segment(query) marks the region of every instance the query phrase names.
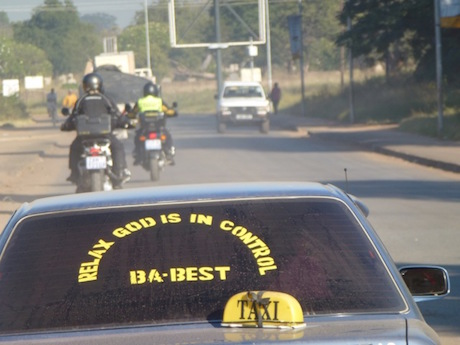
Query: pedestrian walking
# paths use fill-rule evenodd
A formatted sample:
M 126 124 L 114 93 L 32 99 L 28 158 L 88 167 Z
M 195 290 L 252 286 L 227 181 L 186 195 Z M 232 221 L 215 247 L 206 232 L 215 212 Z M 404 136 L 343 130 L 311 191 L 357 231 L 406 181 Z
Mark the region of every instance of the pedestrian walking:
M 274 86 L 270 93 L 270 98 L 272 102 L 274 109 L 274 113 L 277 114 L 278 112 L 278 107 L 281 97 L 281 90 L 277 82 L 274 85 Z
M 46 98 L 47 104 L 47 109 L 49 117 L 51 118 L 53 122 L 53 126 L 57 125 L 56 124 L 57 118 L 57 96 L 53 87 L 48 94 Z

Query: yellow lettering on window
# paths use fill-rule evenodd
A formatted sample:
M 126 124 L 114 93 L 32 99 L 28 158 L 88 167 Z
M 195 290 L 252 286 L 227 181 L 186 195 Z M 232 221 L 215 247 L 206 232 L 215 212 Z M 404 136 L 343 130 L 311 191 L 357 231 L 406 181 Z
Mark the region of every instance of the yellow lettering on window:
M 146 272 L 142 270 L 136 270 L 134 271 L 130 271 L 130 280 L 131 284 L 135 285 L 142 284 L 146 283 L 147 279 L 146 278 Z
M 218 266 L 214 268 L 215 270 L 215 271 L 219 272 L 219 276 L 220 280 L 226 280 L 227 278 L 227 272 L 231 271 L 229 266 Z
M 130 231 L 125 229 L 126 228 L 120 227 L 122 228 L 118 228 L 113 231 L 113 235 L 119 238 L 122 238 L 127 236 L 131 234 L 131 232 Z
M 213 221 L 213 216 L 209 215 L 199 214 L 193 214 L 193 212 L 190 216 L 190 223 L 204 224 L 207 225 L 211 226 Z
M 149 274 L 149 279 L 148 279 L 150 283 L 155 282 L 163 283 L 164 281 L 160 274 L 156 269 L 152 269 Z
M 189 281 L 197 281 L 198 279 L 198 268 L 196 267 L 187 267 L 186 270 L 186 280 Z
M 91 273 L 87 273 L 79 274 L 78 278 L 78 282 L 80 283 L 92 281 L 97 280 L 97 272 L 93 272 Z
M 134 222 L 131 222 L 125 226 L 126 229 L 131 232 L 135 232 L 138 231 L 143 228 L 141 224 L 138 222 L 132 221 Z
M 139 220 L 139 221 L 145 229 L 146 228 L 152 227 L 156 225 L 156 221 L 151 217 L 148 217 L 144 218 Z
M 200 273 L 199 280 L 202 281 L 209 281 L 213 279 L 214 277 L 213 273 L 212 275 L 213 269 L 212 267 L 200 267 L 199 270 L 199 275 Z

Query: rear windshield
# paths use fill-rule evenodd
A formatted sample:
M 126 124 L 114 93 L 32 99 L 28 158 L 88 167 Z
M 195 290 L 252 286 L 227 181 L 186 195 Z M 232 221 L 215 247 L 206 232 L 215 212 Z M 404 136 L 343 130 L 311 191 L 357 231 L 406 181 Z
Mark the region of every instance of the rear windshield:
M 0 263 L 0 333 L 20 331 L 161 323 L 181 321 L 208 321 L 221 320 L 225 303 L 235 293 L 251 290 L 281 291 L 292 295 L 300 302 L 305 315 L 338 313 L 393 312 L 403 310 L 405 306 L 398 291 L 366 234 L 345 205 L 333 199 L 318 198 L 314 199 L 261 200 L 189 203 L 171 206 L 145 206 L 134 208 L 117 208 L 36 216 L 24 220 L 16 228 Z
M 240 97 L 264 97 L 263 89 L 259 86 L 227 86 L 224 91 L 223 97 L 225 98 Z

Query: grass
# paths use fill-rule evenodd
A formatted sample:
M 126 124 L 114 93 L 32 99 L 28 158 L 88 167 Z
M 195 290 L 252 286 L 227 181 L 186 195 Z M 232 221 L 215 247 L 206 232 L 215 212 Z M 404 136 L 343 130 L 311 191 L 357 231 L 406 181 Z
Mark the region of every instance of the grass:
M 166 83 L 162 84 L 162 95 L 165 101 L 170 105 L 173 101 L 177 101 L 180 114 L 195 113 L 214 113 L 216 108 L 214 96 L 216 93 L 216 81 L 197 81 L 195 82 L 182 82 Z
M 453 114 L 445 114 L 442 118 L 442 129 L 440 134 L 439 131 L 439 125 L 440 117 L 433 115 L 419 114 L 403 120 L 399 123 L 399 128 L 404 131 L 434 137 L 440 137 L 447 140 L 460 141 L 460 112 Z
M 353 99 L 354 122 L 359 123 L 396 123 L 409 116 L 414 112 L 431 112 L 436 106 L 436 90 L 430 85 L 421 85 L 401 83 L 387 84 L 381 77 L 355 84 L 351 93 L 349 86 L 340 89 L 324 87 L 317 93 L 308 98 L 308 108 L 307 115 L 326 118 L 345 122 L 350 120 L 351 99 Z
M 386 82 L 382 76 L 361 75 L 354 83 L 353 96 L 354 123 L 365 124 L 386 124 L 391 123 L 398 124 L 401 130 L 444 139 L 458 141 L 460 140 L 460 90 L 453 88 L 445 88 L 443 105 L 442 130 L 437 127 L 439 122 L 436 85 L 432 83 L 417 83 L 410 78 L 403 77 Z M 342 85 L 339 80 L 330 77 L 322 78 L 318 76 L 306 84 L 305 111 L 307 116 L 323 118 L 349 124 L 351 120 L 350 115 L 351 93 L 348 85 Z M 300 114 L 300 94 L 298 86 L 291 85 L 286 88 L 284 94 L 288 93 L 287 101 L 285 95 L 281 108 L 293 114 Z M 322 79 L 327 82 L 321 83 Z

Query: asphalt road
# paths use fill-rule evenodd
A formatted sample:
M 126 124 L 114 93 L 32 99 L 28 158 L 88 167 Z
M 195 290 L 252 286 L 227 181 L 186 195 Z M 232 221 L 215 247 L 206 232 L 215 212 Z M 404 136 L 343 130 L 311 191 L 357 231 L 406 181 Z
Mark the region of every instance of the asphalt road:
M 460 198 L 460 175 L 414 164 L 384 155 L 366 151 L 335 141 L 319 140 L 302 132 L 289 130 L 281 126 L 274 126 L 268 135 L 260 134 L 257 128 L 237 127 L 228 129 L 226 134 L 217 134 L 215 120 L 211 115 L 195 116 L 182 116 L 169 120 L 168 125 L 174 137 L 177 150 L 176 165 L 166 167 L 156 185 L 216 182 L 253 181 L 303 181 L 310 180 L 334 183 L 359 197 L 369 206 L 371 213 L 369 217 L 397 264 L 418 263 L 443 265 L 450 271 L 452 282 L 452 295 L 444 300 L 420 305 L 427 320 L 440 334 L 444 344 L 460 344 L 460 297 L 460 236 L 459 232 L 460 216 L 458 209 Z M 64 180 L 68 176 L 67 161 L 68 147 L 75 134 L 60 132 L 45 118 L 37 118 L 37 122 L 28 128 L 17 130 L 0 130 L 0 221 L 2 226 L 15 208 L 23 202 L 31 201 L 36 198 L 74 192 L 74 186 Z M 127 183 L 125 189 L 152 185 L 148 172 L 137 166 L 133 168 L 130 154 L 133 148 L 132 132 L 129 139 L 125 141 L 125 148 L 132 173 L 132 180 Z

